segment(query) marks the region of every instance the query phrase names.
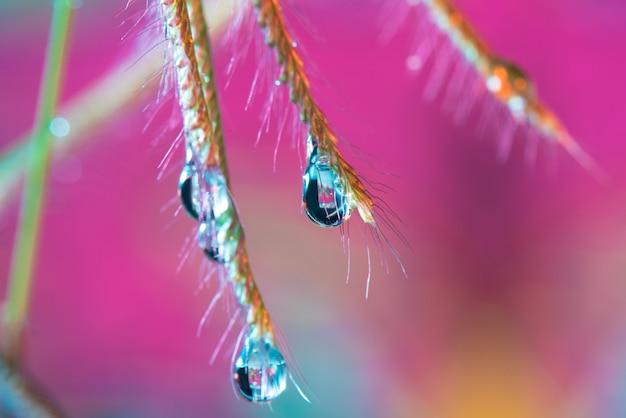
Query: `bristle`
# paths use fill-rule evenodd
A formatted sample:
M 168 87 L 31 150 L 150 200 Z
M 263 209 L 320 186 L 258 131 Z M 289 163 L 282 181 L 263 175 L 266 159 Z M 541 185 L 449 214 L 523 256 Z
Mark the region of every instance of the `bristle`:
M 170 44 L 170 51 L 177 81 L 178 100 L 183 119 L 183 129 L 186 146 L 186 164 L 180 180 L 179 193 L 189 214 L 196 218 L 199 223 L 196 243 L 209 259 L 220 266 L 218 272 L 222 278 L 220 290 L 211 302 L 200 323 L 200 330 L 225 287 L 230 289 L 237 303 L 237 307 L 211 358 L 213 363 L 234 323 L 242 320 L 246 329 L 255 334 L 246 334 L 244 350 L 251 349 L 248 345 L 271 344 L 273 340 L 272 323 L 251 271 L 247 254 L 243 229 L 228 184 L 228 177 L 216 85 L 211 58 L 210 41 L 200 0 L 161 0 L 160 4 L 167 27 L 166 34 Z M 268 400 L 263 397 L 255 398 L 242 389 L 241 395 L 254 402 L 264 402 Z M 277 396 L 281 393 L 273 390 L 272 395 Z M 241 352 L 240 357 L 245 356 L 248 352 Z
M 256 3 L 259 24 L 263 29 L 266 35 L 266 43 L 276 51 L 276 57 L 281 69 L 280 82 L 290 87 L 290 100 L 299 107 L 302 121 L 307 125 L 309 135 L 317 140 L 321 149 L 328 153 L 338 172 L 345 177 L 349 186 L 354 205 L 365 222 L 370 223 L 376 222 L 370 212 L 374 202 L 360 180 L 356 171 L 344 158 L 338 147 L 338 138 L 331 128 L 328 120 L 312 96 L 309 78 L 304 70 L 304 64 L 286 24 L 280 4 L 277 0 L 261 0 Z
M 601 181 L 606 178 L 605 174 L 571 137 L 552 112 L 537 99 L 531 80 L 515 65 L 493 54 L 489 48 L 456 7 L 448 0 L 424 0 L 415 2 L 400 2 L 394 7 L 386 6 L 382 9 L 396 21 L 410 22 L 414 27 L 416 46 L 407 59 L 407 67 L 413 71 L 418 71 L 430 57 L 431 53 L 436 53 L 424 94 L 426 100 L 434 100 L 442 89 L 443 83 L 449 83 L 444 98 L 444 110 L 452 113 L 454 124 L 464 123 L 477 102 L 481 103 L 481 118 L 478 128 L 479 136 L 492 136 L 498 140 L 497 159 L 501 162 L 508 160 L 514 137 L 522 137 L 527 143 L 540 137 L 545 143 L 557 142 L 584 168 Z M 531 144 L 525 161 L 534 161 L 535 145 Z M 437 42 L 444 43 L 440 48 L 432 49 Z M 385 28 L 381 30 L 387 39 L 389 30 Z M 493 114 L 502 120 L 494 123 Z

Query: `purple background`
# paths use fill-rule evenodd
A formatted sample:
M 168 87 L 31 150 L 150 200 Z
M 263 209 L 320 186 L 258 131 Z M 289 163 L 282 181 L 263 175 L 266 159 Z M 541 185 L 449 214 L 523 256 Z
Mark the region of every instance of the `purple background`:
M 626 104 L 626 3 L 614 0 L 518 0 L 506 2 L 458 0 L 458 6 L 497 53 L 520 64 L 536 83 L 541 97 L 613 180 L 605 186 L 598 183 L 560 149 L 542 145 L 536 165 L 525 167 L 523 143 L 519 137 L 506 164 L 497 163 L 495 138 L 480 138 L 475 129 L 478 112 L 466 124 L 455 126 L 439 100 L 429 104 L 422 99 L 430 64 L 417 76 L 404 68 L 414 40 L 415 21 L 407 19 L 387 46 L 377 42 L 381 30 L 379 2 L 301 2 L 292 7 L 308 17 L 315 30 L 307 31 L 292 12 L 290 21 L 306 53 L 307 63 L 316 62 L 313 80 L 316 96 L 340 133 L 362 151 L 344 153 L 364 176 L 391 188 L 378 194 L 402 220 L 396 223 L 411 248 L 388 232 L 409 274 L 406 280 L 388 253 L 389 275 L 380 265 L 373 241 L 370 299 L 365 300 L 367 233 L 358 219 L 350 221 L 351 267 L 349 284 L 345 284 L 348 263 L 339 231 L 315 228 L 300 210 L 301 163 L 289 123 L 278 149 L 276 173 L 272 170 L 277 121 L 254 148 L 264 99 L 258 94 L 251 109 L 243 111 L 256 64 L 253 53 L 243 61 L 221 98 L 234 193 L 244 223 L 253 270 L 271 313 L 285 335 L 316 400 L 309 406 L 292 387 L 268 409 L 236 400 L 229 383 L 230 340 L 213 366 L 208 361 L 229 320 L 221 304 L 198 339 L 195 330 L 216 286 L 197 292 L 201 257 L 195 251 L 177 274 L 181 251 L 194 223 L 182 214 L 175 218 L 175 190 L 183 153 L 179 148 L 163 180 L 157 181 L 158 164 L 177 133 L 174 129 L 161 134 L 168 122 L 159 118 L 142 134 L 150 112 L 142 112 L 145 101 L 89 133 L 84 145 L 66 155 L 51 168 L 28 330 L 28 366 L 72 417 L 328 416 L 393 417 L 623 417 L 626 413 L 626 172 L 623 164 Z M 33 119 L 50 14 L 48 2 L 0 3 L 0 148 L 27 131 Z M 134 40 L 120 43 L 123 1 L 87 2 L 76 12 L 63 98 L 67 98 L 114 67 L 138 45 Z M 6 277 L 18 208 L 17 200 L 0 213 L 0 277 Z M 216 55 L 219 84 L 226 85 L 225 69 L 232 51 L 218 48 Z M 159 114 L 170 116 L 171 102 Z M 154 89 L 144 95 L 155 101 Z

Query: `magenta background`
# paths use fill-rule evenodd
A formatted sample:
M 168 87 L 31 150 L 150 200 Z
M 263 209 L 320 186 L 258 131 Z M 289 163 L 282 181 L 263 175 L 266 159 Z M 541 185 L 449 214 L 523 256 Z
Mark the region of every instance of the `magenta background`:
M 406 23 L 389 45 L 378 45 L 377 2 L 299 2 L 318 33 L 315 41 L 293 20 L 302 45 L 317 65 L 316 94 L 341 133 L 371 158 L 345 153 L 365 176 L 393 188 L 382 196 L 404 222 L 397 224 L 413 250 L 394 240 L 409 274 L 406 281 L 392 262 L 389 276 L 375 264 L 369 299 L 364 300 L 367 260 L 359 220 L 351 222 L 352 264 L 349 285 L 345 284 L 347 257 L 342 251 L 339 232 L 315 228 L 300 212 L 300 162 L 287 133 L 280 144 L 276 173 L 271 172 L 275 141 L 269 133 L 254 147 L 262 98 L 246 113 L 243 109 L 254 70 L 254 59 L 248 59 L 221 96 L 235 196 L 245 225 L 253 269 L 273 317 L 283 330 L 317 401 L 309 406 L 292 389 L 267 409 L 236 400 L 229 383 L 230 346 L 212 367 L 208 361 L 228 319 L 220 307 L 199 339 L 195 328 L 215 288 L 197 293 L 199 255 L 177 274 L 178 255 L 194 224 L 184 216 L 172 217 L 180 149 L 168 177 L 157 182 L 158 166 L 176 131 L 154 143 L 166 122 L 158 120 L 145 136 L 140 133 L 147 120 L 141 104 L 91 134 L 88 144 L 57 163 L 51 172 L 28 334 L 28 366 L 72 417 L 327 416 L 394 417 L 622 417 L 626 412 L 626 172 L 623 164 L 626 104 L 626 5 L 617 1 L 516 1 L 457 1 L 460 7 L 496 52 L 520 64 L 537 83 L 540 95 L 613 179 L 606 187 L 597 183 L 561 150 L 541 149 L 541 158 L 532 169 L 525 168 L 519 141 L 506 165 L 497 164 L 495 142 L 476 137 L 473 121 L 456 128 L 438 103 L 425 103 L 421 98 L 428 75 L 411 76 L 403 68 L 412 41 L 411 22 Z M 32 123 L 50 10 L 34 1 L 17 6 L 0 1 L 0 147 L 27 130 Z M 88 2 L 76 13 L 64 97 L 68 97 L 107 71 L 137 46 L 132 42 L 120 45 L 122 1 Z M 0 277 L 6 277 L 18 202 L 0 214 Z M 222 83 L 230 51 L 218 50 L 216 58 Z M 75 182 L 68 176 L 79 161 L 82 175 Z

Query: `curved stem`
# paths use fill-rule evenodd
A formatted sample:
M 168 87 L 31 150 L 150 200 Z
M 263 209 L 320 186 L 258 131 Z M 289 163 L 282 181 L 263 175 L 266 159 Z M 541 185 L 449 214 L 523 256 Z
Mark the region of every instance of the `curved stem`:
M 33 264 L 36 249 L 46 174 L 51 150 L 51 136 L 49 129 L 56 107 L 65 58 L 66 42 L 72 9 L 66 0 L 55 0 L 53 7 L 52 19 L 43 76 L 41 84 L 34 131 L 28 156 L 22 206 L 15 239 L 4 319 L 6 328 L 5 343 L 9 357 L 17 360 L 20 337 L 27 311 L 32 280 Z
M 217 88 L 212 60 L 211 43 L 209 32 L 205 19 L 202 0 L 186 0 L 190 21 L 190 26 L 195 47 L 195 54 L 198 65 L 198 69 L 202 84 L 203 92 L 210 118 L 212 122 L 212 130 L 211 134 L 218 150 L 218 156 L 220 168 L 225 177 L 227 185 L 230 189 L 230 178 L 226 161 L 226 155 L 223 137 L 223 132 L 218 101 L 217 94 Z

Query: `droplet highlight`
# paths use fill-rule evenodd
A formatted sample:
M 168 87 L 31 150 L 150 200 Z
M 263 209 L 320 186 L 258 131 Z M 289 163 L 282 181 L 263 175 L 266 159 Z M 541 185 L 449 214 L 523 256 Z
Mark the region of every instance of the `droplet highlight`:
M 68 120 L 62 117 L 57 117 L 52 119 L 49 126 L 50 133 L 54 136 L 58 138 L 62 138 L 66 136 L 70 133 L 71 128 L 70 124 Z
M 303 188 L 302 205 L 307 216 L 316 224 L 323 227 L 334 227 L 339 225 L 351 215 L 351 204 L 346 192 L 346 181 L 331 164 L 330 156 L 318 153 L 318 146 L 313 146 L 309 160 L 309 164 L 303 176 Z
M 234 383 L 241 396 L 252 402 L 269 402 L 276 398 L 286 389 L 288 372 L 284 357 L 271 341 L 265 338 L 252 335 L 247 335 L 241 351 L 235 361 L 233 373 Z

